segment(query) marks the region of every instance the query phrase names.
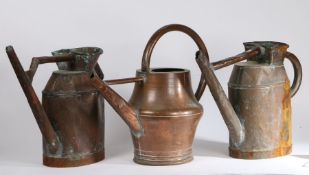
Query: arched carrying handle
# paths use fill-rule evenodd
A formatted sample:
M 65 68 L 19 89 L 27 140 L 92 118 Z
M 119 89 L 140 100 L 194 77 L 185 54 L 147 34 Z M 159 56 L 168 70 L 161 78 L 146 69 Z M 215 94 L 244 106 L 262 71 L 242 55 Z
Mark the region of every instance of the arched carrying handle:
M 142 61 L 142 71 L 146 71 L 149 72 L 150 70 L 150 58 L 155 45 L 156 45 L 157 41 L 165 34 L 172 31 L 179 31 L 184 33 L 190 36 L 195 42 L 199 49 L 204 55 L 203 59 L 205 59 L 209 64 L 209 58 L 208 53 L 206 47 L 204 43 L 198 34 L 190 28 L 186 26 L 178 24 L 172 24 L 163 27 L 156 31 L 149 40 L 144 50 Z M 206 86 L 206 82 L 202 74 L 201 77 L 198 87 L 198 88 L 195 93 L 195 96 L 198 101 L 202 95 L 204 91 Z
M 293 97 L 297 92 L 298 91 L 302 81 L 302 67 L 298 59 L 293 53 L 287 52 L 286 51 L 285 58 L 286 58 L 291 62 L 294 70 L 294 77 L 293 82 L 291 88 L 291 97 Z

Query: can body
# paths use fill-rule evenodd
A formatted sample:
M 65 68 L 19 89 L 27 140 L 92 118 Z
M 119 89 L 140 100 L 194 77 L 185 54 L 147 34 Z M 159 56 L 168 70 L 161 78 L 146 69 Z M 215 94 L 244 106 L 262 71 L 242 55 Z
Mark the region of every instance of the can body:
M 43 140 L 43 163 L 48 166 L 57 167 L 68 167 L 84 165 L 96 162 L 104 159 L 104 100 L 97 90 L 91 86 L 90 79 L 87 73 L 83 71 L 55 71 L 52 75 L 43 91 L 42 104 L 59 138 L 61 145 L 58 151 L 55 154 L 50 152 L 47 144 Z
M 274 65 L 264 64 L 260 64 L 248 61 L 249 62 L 235 64 L 229 82 L 229 98 L 234 109 L 243 125 L 245 132 L 245 140 L 239 145 L 233 145 L 230 141 L 230 156 L 237 158 L 252 159 L 267 158 L 285 155 L 291 152 L 292 143 L 291 126 L 291 107 L 290 84 L 285 71 L 283 64 Z
M 198 124 L 199 120 L 203 113 L 202 107 L 196 99 L 192 91 L 189 71 L 181 69 L 153 69 L 149 72 L 137 71 L 137 76 L 145 77 L 144 81 L 135 84 L 134 91 L 129 102 L 132 106 L 138 110 L 140 119 L 144 129 L 144 135 L 139 138 L 133 136 L 134 150 L 134 161 L 140 164 L 153 165 L 170 165 L 186 163 L 193 159 L 192 150 L 192 146 L 196 128 Z

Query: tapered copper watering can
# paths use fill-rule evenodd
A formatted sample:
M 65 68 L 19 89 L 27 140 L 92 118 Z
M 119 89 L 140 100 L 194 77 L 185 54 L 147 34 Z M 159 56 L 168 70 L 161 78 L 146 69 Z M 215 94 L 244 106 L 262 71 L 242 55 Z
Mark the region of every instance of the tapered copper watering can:
M 150 68 L 150 58 L 154 47 L 158 40 L 166 33 L 173 31 L 180 31 L 190 36 L 195 42 L 200 50 L 207 52 L 205 45 L 199 36 L 192 30 L 186 26 L 174 24 L 166 26 L 155 32 L 148 42 L 144 51 L 142 62 L 142 68 L 136 71 L 136 77 L 105 82 L 96 75 L 92 77 L 93 85 L 101 92 L 104 97 L 120 115 L 129 116 L 137 116 L 141 122 L 144 129 L 144 133 L 142 137 L 136 137 L 136 135 L 132 135 L 134 146 L 134 161 L 140 164 L 153 165 L 169 165 L 185 163 L 192 160 L 192 145 L 197 125 L 203 113 L 202 107 L 197 100 L 203 92 L 204 79 L 201 79 L 200 86 L 194 95 L 191 85 L 190 71 L 186 69 L 176 68 Z M 135 82 L 133 93 L 128 103 L 107 85 L 110 84 L 129 83 L 127 82 Z M 128 111 L 127 105 L 136 110 L 135 113 Z
M 161 28 L 154 33 L 146 45 L 143 56 L 141 69 L 136 71 L 136 77 L 131 78 L 107 81 L 103 81 L 97 76 L 92 77 L 93 84 L 101 92 L 104 97 L 120 115 L 132 116 L 137 116 L 140 120 L 144 129 L 144 135 L 141 137 L 132 136 L 134 145 L 134 160 L 136 163 L 150 165 L 169 165 L 185 163 L 193 160 L 192 151 L 192 145 L 197 125 L 203 113 L 202 107 L 198 102 L 206 86 L 206 81 L 202 75 L 199 85 L 194 95 L 191 85 L 190 71 L 186 69 L 176 68 L 150 68 L 150 60 L 153 49 L 158 40 L 165 34 L 172 31 L 177 31 L 182 32 L 190 36 L 195 42 L 201 52 L 207 55 L 207 50 L 202 40 L 199 35 L 187 26 L 176 24 L 171 24 Z M 133 93 L 128 103 L 107 85 L 135 82 Z M 216 69 L 218 69 L 233 64 L 253 55 L 257 54 L 257 49 L 252 49 L 238 55 L 211 64 Z M 128 106 L 137 112 L 128 111 Z M 204 61 L 208 61 L 208 57 L 203 57 Z
M 53 52 L 53 56 L 37 57 L 33 58 L 31 65 L 29 70 L 25 72 L 12 46 L 8 46 L 6 50 L 13 67 L 29 103 L 43 136 L 43 164 L 47 166 L 56 167 L 69 167 L 85 165 L 99 161 L 104 159 L 104 99 L 91 83 L 90 77 L 95 75 L 103 79 L 103 74 L 96 61 L 102 53 L 102 49 L 94 47 L 87 47 L 71 49 L 64 49 Z M 53 72 L 42 94 L 42 105 L 39 100 L 31 84 L 39 64 L 49 63 L 56 62 L 58 66 L 59 70 Z M 140 124 L 137 118 L 126 118 L 126 116 L 122 116 L 125 121 L 130 127 L 135 136 L 141 135 L 142 129 Z
M 291 118 L 291 98 L 295 95 L 301 84 L 302 74 L 301 64 L 295 55 L 287 51 L 288 45 L 284 43 L 266 41 L 261 42 L 252 42 L 244 43 L 246 50 L 253 50 L 257 49 L 259 54 L 254 54 L 248 57 L 248 61 L 235 64 L 228 84 L 229 88 L 229 99 L 228 99 L 214 73 L 211 64 L 202 57 L 207 57 L 201 51 L 196 58 L 196 59 L 221 113 L 229 131 L 230 138 L 229 151 L 230 156 L 237 158 L 248 159 L 253 159 L 268 158 L 286 155 L 291 152 L 292 147 Z M 291 88 L 283 63 L 285 58 L 291 61 L 294 69 L 294 79 Z

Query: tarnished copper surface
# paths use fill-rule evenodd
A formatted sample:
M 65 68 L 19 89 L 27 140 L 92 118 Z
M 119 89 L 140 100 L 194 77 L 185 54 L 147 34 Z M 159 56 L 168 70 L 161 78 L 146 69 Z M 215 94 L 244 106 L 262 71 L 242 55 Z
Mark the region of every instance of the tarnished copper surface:
M 197 125 L 203 113 L 203 110 L 197 99 L 204 92 L 203 85 L 204 81 L 202 78 L 195 96 L 191 86 L 191 79 L 189 70 L 174 68 L 160 68 L 152 69 L 149 67 L 150 63 L 151 54 L 155 45 L 160 38 L 165 34 L 172 31 L 180 31 L 190 36 L 195 42 L 200 50 L 207 54 L 206 48 L 200 37 L 191 29 L 182 25 L 168 25 L 156 31 L 149 40 L 145 48 L 143 57 L 141 70 L 137 70 L 136 76 L 145 78 L 144 82 L 139 82 L 135 83 L 134 90 L 129 102 L 132 106 L 139 110 L 140 117 L 144 127 L 144 136 L 139 138 L 133 137 L 134 149 L 134 161 L 141 164 L 152 165 L 168 165 L 184 163 L 193 160 L 192 149 L 192 145 Z
M 60 158 L 52 158 L 54 157 L 43 156 L 43 164 L 47 166 L 54 167 L 76 167 L 84 165 L 86 165 L 98 162 L 104 159 L 105 157 L 105 155 L 104 150 L 84 157 L 81 159 Z
M 64 166 L 69 165 L 71 160 L 73 165 L 78 165 L 77 161 L 82 165 L 92 160 L 99 160 L 94 157 L 104 157 L 104 99 L 96 89 L 91 85 L 88 73 L 84 71 L 69 71 L 61 70 L 59 71 L 55 71 L 52 75 L 43 91 L 42 102 L 43 107 L 56 131 L 62 146 L 58 153 L 50 153 L 46 144 L 43 144 L 44 156 L 54 160 L 52 164 L 44 164 L 50 166 L 57 165 L 62 166 L 60 163 L 56 164 L 55 161 L 59 159 L 59 161 L 66 160 Z M 44 163 L 50 163 L 45 161 L 44 161 Z
M 96 162 L 104 159 L 104 99 L 94 87 L 90 84 L 90 75 L 94 74 L 94 69 L 88 66 L 96 67 L 97 75 L 101 76 L 99 67 L 95 64 L 98 57 L 102 52 L 99 48 L 82 48 L 72 49 L 75 51 L 81 51 L 90 52 L 88 56 L 87 53 L 63 54 L 64 50 L 55 52 L 53 57 L 39 57 L 33 58 L 29 71 L 25 72 L 22 67 L 13 49 L 10 45 L 7 49 L 7 53 L 25 94 L 28 100 L 30 106 L 39 126 L 43 136 L 43 164 L 47 166 L 56 167 L 67 167 L 84 165 Z M 42 106 L 31 84 L 32 79 L 39 64 L 51 62 L 57 62 L 61 70 L 53 72 L 43 92 L 42 99 Z
M 285 155 L 291 152 L 292 145 L 291 124 L 291 92 L 296 93 L 301 83 L 302 73 L 300 64 L 296 56 L 286 51 L 289 45 L 276 42 L 252 42 L 250 43 L 245 43 L 246 50 L 251 50 L 255 48 L 260 48 L 260 54 L 256 56 L 251 57 L 249 61 L 241 63 L 235 64 L 232 74 L 229 81 L 229 101 L 216 77 L 209 63 L 202 59 L 203 53 L 197 56 L 197 60 L 212 94 L 218 106 L 230 133 L 230 156 L 238 158 L 249 159 L 255 159 L 275 157 Z M 286 56 L 290 59 L 293 65 L 295 74 L 292 88 L 290 88 L 290 84 L 284 68 L 283 61 Z
M 139 138 L 132 136 L 135 150 L 134 151 L 134 161 L 141 164 L 154 165 L 168 165 L 184 163 L 193 160 L 192 149 L 192 145 L 196 128 L 199 121 L 203 113 L 202 107 L 195 98 L 191 87 L 190 74 L 189 70 L 179 69 L 157 69 L 152 69 L 148 72 L 144 72 L 140 70 L 137 71 L 137 76 L 146 76 L 145 82 L 140 82 L 135 84 L 134 90 L 129 102 L 131 105 L 139 110 L 140 118 L 144 128 L 144 136 Z

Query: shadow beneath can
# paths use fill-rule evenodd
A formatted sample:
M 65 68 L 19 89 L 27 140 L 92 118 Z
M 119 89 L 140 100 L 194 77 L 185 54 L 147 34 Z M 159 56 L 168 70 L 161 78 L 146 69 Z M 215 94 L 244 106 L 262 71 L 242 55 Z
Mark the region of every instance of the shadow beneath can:
M 200 139 L 195 139 L 193 146 L 193 154 L 197 156 L 217 157 L 220 158 L 231 158 L 229 157 L 228 148 L 228 143 L 221 142 L 208 140 Z
M 302 158 L 300 159 L 305 159 L 306 162 L 302 165 L 302 167 L 309 168 L 309 155 L 290 155 L 293 157 Z
M 307 159 L 309 160 L 309 155 L 291 155 L 291 156 L 300 158 Z

